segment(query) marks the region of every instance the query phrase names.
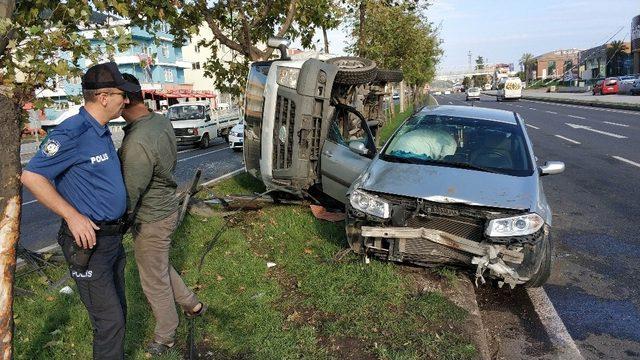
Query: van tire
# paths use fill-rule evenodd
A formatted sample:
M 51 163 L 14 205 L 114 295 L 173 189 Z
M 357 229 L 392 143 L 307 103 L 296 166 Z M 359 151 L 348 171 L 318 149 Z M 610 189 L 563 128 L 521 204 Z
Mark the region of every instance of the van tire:
M 378 71 L 376 63 L 373 61 L 368 59 L 357 57 L 350 57 L 346 56 L 344 57 L 339 57 L 328 59 L 326 62 L 338 67 L 338 71 L 335 78 L 334 82 L 339 84 L 348 85 L 358 85 L 373 82 L 376 78 Z
M 403 79 L 403 72 L 400 70 L 396 70 L 378 69 L 378 71 L 376 77 L 376 81 L 387 82 L 398 83 L 402 81 Z
M 201 139 L 200 144 L 200 148 L 205 149 L 209 147 L 210 145 L 210 139 L 208 134 L 204 134 L 202 138 Z

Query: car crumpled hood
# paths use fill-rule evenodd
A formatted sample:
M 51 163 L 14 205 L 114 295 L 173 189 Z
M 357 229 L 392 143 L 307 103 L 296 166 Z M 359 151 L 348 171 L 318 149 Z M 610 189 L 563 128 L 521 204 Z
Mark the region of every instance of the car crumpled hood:
M 462 203 L 471 205 L 526 210 L 535 209 L 538 198 L 538 180 L 535 175 L 525 177 L 521 177 L 457 168 L 426 165 L 421 165 L 387 162 L 377 158 L 354 185 L 362 189 L 377 192 L 424 199 L 430 201 L 445 203 Z

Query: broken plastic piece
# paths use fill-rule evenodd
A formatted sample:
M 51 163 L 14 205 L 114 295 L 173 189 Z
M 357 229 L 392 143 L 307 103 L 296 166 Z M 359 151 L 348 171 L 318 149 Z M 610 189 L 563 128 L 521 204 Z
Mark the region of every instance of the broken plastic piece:
M 276 263 L 272 262 L 267 262 L 267 268 L 275 267 L 276 265 Z

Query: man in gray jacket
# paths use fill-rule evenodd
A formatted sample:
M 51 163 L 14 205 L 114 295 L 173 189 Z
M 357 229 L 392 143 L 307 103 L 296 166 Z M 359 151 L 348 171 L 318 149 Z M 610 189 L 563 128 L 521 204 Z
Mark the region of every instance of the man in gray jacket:
M 175 301 L 181 306 L 188 318 L 203 315 L 206 307 L 187 286 L 169 262 L 170 236 L 176 228 L 179 212 L 174 173 L 177 162 L 177 149 L 175 136 L 170 121 L 163 115 L 149 111 L 144 102 L 141 91 L 134 93 L 128 93 L 129 103 L 121 113 L 127 124 L 124 128 L 125 135 L 119 153 L 122 164 L 122 170 L 127 193 L 127 212 L 133 220 L 132 230 L 136 263 L 138 267 L 142 288 L 152 309 L 156 322 L 154 338 L 147 347 L 147 353 L 158 356 L 174 346 L 178 318 Z M 139 85 L 138 79 L 129 74 L 123 74 L 124 78 L 131 83 Z

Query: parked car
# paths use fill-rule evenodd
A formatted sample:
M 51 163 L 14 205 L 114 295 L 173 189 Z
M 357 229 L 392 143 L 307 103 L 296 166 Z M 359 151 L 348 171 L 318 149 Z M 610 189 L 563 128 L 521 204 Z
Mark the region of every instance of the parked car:
M 472 87 L 468 89 L 466 93 L 466 101 L 473 100 L 480 100 L 480 94 L 481 96 L 480 88 L 476 87 Z
M 244 124 L 240 123 L 233 127 L 230 131 L 228 136 L 229 140 L 229 147 L 235 151 L 240 151 L 243 149 L 244 129 Z
M 486 274 L 512 286 L 520 284 L 531 287 L 541 286 L 550 276 L 552 258 L 551 213 L 539 177 L 564 171 L 563 162 L 548 162 L 538 167 L 523 119 L 517 113 L 494 109 L 460 106 L 426 107 L 405 121 L 347 190 L 347 237 L 351 248 L 358 253 L 391 261 L 427 266 L 447 264 L 467 266 L 476 269 L 476 276 L 482 282 Z M 340 177 L 340 168 L 349 168 L 351 156 L 336 153 L 332 160 L 342 165 L 328 171 L 327 178 Z M 349 148 L 365 148 L 366 144 L 349 142 Z M 349 179 L 343 177 L 341 183 L 346 188 Z
M 640 79 L 636 79 L 638 80 L 635 80 L 629 92 L 630 92 L 631 95 L 640 95 Z
M 619 88 L 618 79 L 614 77 L 610 77 L 603 80 L 600 80 L 596 82 L 593 88 L 592 93 L 594 95 L 601 94 L 599 95 L 614 94 L 618 94 Z
M 618 94 L 630 94 L 630 91 L 633 86 L 634 83 L 637 78 L 637 76 L 631 75 L 624 75 L 626 76 L 622 76 L 618 77 L 618 81 L 619 87 Z

